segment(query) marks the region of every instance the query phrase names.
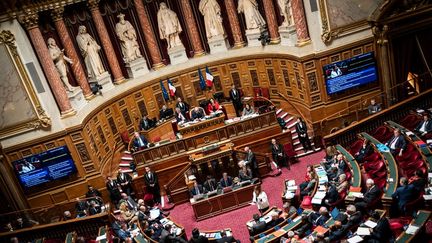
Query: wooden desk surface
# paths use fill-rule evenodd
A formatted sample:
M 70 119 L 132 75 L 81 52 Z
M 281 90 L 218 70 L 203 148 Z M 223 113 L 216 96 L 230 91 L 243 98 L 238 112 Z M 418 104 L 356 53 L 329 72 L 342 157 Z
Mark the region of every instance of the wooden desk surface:
M 195 123 L 193 122 L 185 123 L 189 125 L 183 126 L 179 126 L 178 124 L 178 130 L 181 135 L 185 138 L 187 138 L 198 134 L 204 132 L 209 131 L 223 126 L 226 124 L 224 123 L 225 119 L 224 116 L 218 116 L 208 119 L 202 120 Z
M 219 230 L 200 230 L 200 235 L 204 235 L 208 240 L 210 242 L 216 242 L 219 238 L 217 234 L 219 234 L 219 235 L 223 232 L 224 232 L 228 235 L 232 235 L 232 231 L 231 228 L 225 228 L 227 229 Z M 213 237 L 210 236 L 213 234 L 215 234 L 215 236 Z
M 361 136 L 375 145 L 374 148 L 376 151 L 382 155 L 384 159 L 387 166 L 388 176 L 387 174 L 387 179 L 392 178 L 393 182 L 391 183 L 387 182 L 386 185 L 385 192 L 384 190 L 383 198 L 391 200 L 392 195 L 395 191 L 399 182 L 398 173 L 398 168 L 396 164 L 396 162 L 393 156 L 390 152 L 381 152 L 377 150 L 376 146 L 382 143 L 367 133 L 363 132 Z
M 419 210 L 415 219 L 413 219 L 410 223 L 410 225 L 418 226 L 419 228 L 419 230 L 413 235 L 407 234 L 406 231 L 403 231 L 397 238 L 395 242 L 398 243 L 405 243 L 409 242 L 414 239 L 414 238 L 424 225 L 431 215 L 431 211 L 421 210 Z

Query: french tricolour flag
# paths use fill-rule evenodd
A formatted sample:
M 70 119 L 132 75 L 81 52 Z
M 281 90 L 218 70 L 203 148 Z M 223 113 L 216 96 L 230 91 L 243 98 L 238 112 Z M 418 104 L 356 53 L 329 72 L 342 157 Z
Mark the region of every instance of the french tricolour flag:
M 176 88 L 172 83 L 169 78 L 167 82 L 168 82 L 169 93 L 171 97 L 174 97 L 175 96 Z
M 213 78 L 214 78 L 211 73 L 209 69 L 208 68 L 207 66 L 206 69 L 206 84 L 208 87 L 212 87 L 213 83 Z

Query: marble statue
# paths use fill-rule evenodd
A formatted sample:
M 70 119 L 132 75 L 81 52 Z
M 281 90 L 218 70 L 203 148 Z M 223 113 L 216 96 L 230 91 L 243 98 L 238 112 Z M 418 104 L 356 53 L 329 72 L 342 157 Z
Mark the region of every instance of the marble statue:
M 120 41 L 122 50 L 123 56 L 125 63 L 129 63 L 141 57 L 142 57 L 137 40 L 136 32 L 134 28 L 129 21 L 125 20 L 124 18 L 125 14 L 119 14 L 117 17 L 119 18 L 119 22 L 116 25 L 116 33 Z
M 284 21 L 282 22 L 281 26 L 286 27 L 290 26 L 291 25 L 291 21 L 290 6 L 289 7 L 290 0 L 278 0 L 278 3 L 280 11 L 280 15 L 284 17 Z
M 258 4 L 256 0 L 239 0 L 238 3 L 238 12 L 240 13 L 244 13 L 245 17 L 246 24 L 247 30 L 252 30 L 256 29 L 263 28 L 267 25 L 266 24 L 258 9 Z
M 79 26 L 79 32 L 76 38 L 79 47 L 82 55 L 84 59 L 89 79 L 90 78 L 96 78 L 106 71 L 105 70 L 102 64 L 99 54 L 101 48 L 96 42 L 91 35 L 87 33 L 85 26 Z
M 199 4 L 199 10 L 204 17 L 205 28 L 206 32 L 207 38 L 210 39 L 215 36 L 224 36 L 225 32 L 222 23 L 221 11 L 220 6 L 217 2 L 216 0 L 201 0 Z
M 183 46 L 183 45 L 178 35 L 182 32 L 182 28 L 179 21 L 176 13 L 167 7 L 166 3 L 162 2 L 161 1 L 159 10 L 157 13 L 157 18 L 160 36 L 161 39 L 165 39 L 168 44 L 168 49 L 174 48 L 178 46 Z
M 64 54 L 64 50 L 60 50 L 60 49 L 57 45 L 55 40 L 52 38 L 48 38 L 47 42 L 49 53 L 53 61 L 62 81 L 66 90 L 70 92 L 72 92 L 77 88 L 72 86 L 69 82 L 67 75 L 67 71 L 68 71 L 66 63 L 73 64 L 72 60 L 66 56 Z

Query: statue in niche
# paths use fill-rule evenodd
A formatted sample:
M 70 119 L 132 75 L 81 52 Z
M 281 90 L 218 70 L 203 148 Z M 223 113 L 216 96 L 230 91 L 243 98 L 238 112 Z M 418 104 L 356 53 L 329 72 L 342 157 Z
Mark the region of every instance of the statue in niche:
M 244 13 L 246 24 L 247 30 L 252 30 L 261 28 L 265 28 L 266 24 L 258 9 L 258 3 L 254 0 L 239 0 L 238 3 L 238 13 Z
M 290 0 L 278 0 L 278 3 L 280 11 L 280 15 L 284 17 L 284 20 L 281 25 L 283 27 L 287 27 L 291 25 L 291 21 L 290 6 L 289 7 Z
M 201 0 L 199 4 L 199 10 L 204 17 L 205 28 L 206 32 L 207 38 L 210 39 L 215 36 L 224 36 L 225 32 L 222 23 L 221 11 L 220 6 L 217 2 L 216 0 Z
M 160 36 L 161 39 L 165 39 L 168 44 L 168 49 L 174 48 L 178 46 L 183 46 L 183 45 L 178 35 L 182 32 L 182 28 L 179 21 L 176 13 L 167 7 L 166 2 L 161 2 L 159 10 L 157 14 L 157 18 Z
M 121 43 L 121 47 L 125 63 L 128 63 L 133 61 L 141 57 L 142 57 L 137 40 L 136 32 L 134 28 L 129 21 L 125 20 L 124 18 L 124 14 L 120 13 L 117 17 L 119 18 L 119 22 L 116 25 L 116 33 Z
M 67 74 L 68 69 L 66 63 L 73 64 L 72 60 L 66 56 L 64 54 L 64 50 L 60 50 L 60 49 L 57 45 L 55 40 L 52 38 L 48 38 L 47 42 L 49 53 L 53 61 L 62 81 L 64 86 L 67 91 L 72 92 L 77 88 L 75 87 L 74 87 L 70 84 L 68 79 Z
M 96 78 L 106 71 L 105 70 L 102 64 L 99 54 L 101 48 L 96 42 L 91 35 L 88 34 L 85 26 L 79 26 L 79 30 L 76 39 L 82 55 L 84 59 L 89 79 L 90 78 Z

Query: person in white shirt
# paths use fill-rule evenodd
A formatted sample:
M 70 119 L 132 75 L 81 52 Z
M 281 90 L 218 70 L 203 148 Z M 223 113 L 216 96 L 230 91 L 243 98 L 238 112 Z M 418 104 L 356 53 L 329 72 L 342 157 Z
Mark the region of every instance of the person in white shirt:
M 265 192 L 261 190 L 261 185 L 256 185 L 254 189 L 253 195 L 252 204 L 256 204 L 261 214 L 262 214 L 269 209 L 269 205 L 268 198 Z
M 35 166 L 30 163 L 27 161 L 24 162 L 26 163 L 22 166 L 21 173 L 26 173 L 31 171 L 35 169 Z
M 431 119 L 430 119 L 428 114 L 424 113 L 426 114 L 423 114 L 423 119 L 417 126 L 414 130 L 414 132 L 418 135 L 422 137 L 426 136 L 428 133 L 432 132 L 432 123 Z

